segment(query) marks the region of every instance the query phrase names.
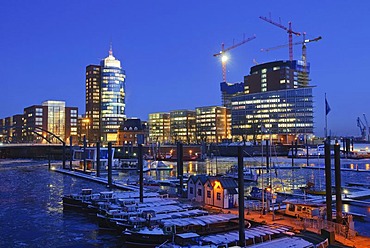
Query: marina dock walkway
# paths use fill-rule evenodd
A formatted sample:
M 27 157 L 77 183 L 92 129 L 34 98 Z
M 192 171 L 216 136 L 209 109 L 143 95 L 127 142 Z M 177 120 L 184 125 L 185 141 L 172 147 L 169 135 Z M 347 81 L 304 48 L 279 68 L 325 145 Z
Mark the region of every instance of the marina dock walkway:
M 106 178 L 98 177 L 81 172 L 73 170 L 69 170 L 60 168 L 54 168 L 56 169 L 52 169 L 52 171 L 65 174 L 72 176 L 81 178 L 99 183 L 108 185 L 108 179 Z M 113 180 L 112 185 L 112 187 L 116 187 L 115 188 L 127 191 L 139 191 L 139 186 L 131 185 L 124 184 L 120 182 L 117 182 Z M 144 187 L 144 191 L 145 193 L 145 189 Z
M 245 219 L 252 222 L 263 224 L 278 224 L 293 227 L 294 232 L 297 233 L 304 231 L 300 223 L 302 223 L 298 219 L 284 215 L 280 211 L 275 211 L 275 215 L 271 212 L 267 213 L 264 215 L 259 211 L 250 211 L 246 209 L 245 212 Z M 357 247 L 359 248 L 366 247 L 370 248 L 370 237 L 361 236 L 357 236 L 351 239 L 347 239 L 341 236 L 337 235 L 335 237 L 336 241 L 346 246 L 353 247 Z M 223 209 L 211 208 L 210 211 L 229 212 L 234 214 L 238 214 L 238 208 L 228 209 Z M 310 230 L 308 227 L 306 230 L 310 231 L 317 232 L 317 230 Z

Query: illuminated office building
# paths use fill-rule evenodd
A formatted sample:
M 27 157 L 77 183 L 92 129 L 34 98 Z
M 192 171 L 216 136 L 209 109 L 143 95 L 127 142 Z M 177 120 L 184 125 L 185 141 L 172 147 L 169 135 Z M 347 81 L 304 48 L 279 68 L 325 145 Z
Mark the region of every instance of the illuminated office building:
M 101 122 L 101 126 L 102 142 L 117 142 L 117 134 L 120 127 L 126 117 L 125 112 L 125 72 L 122 70 L 120 61 L 116 59 L 113 55 L 112 49 L 110 49 L 109 56 L 101 61 Z
M 222 102 L 222 106 L 226 107 L 230 109 L 231 107 L 231 102 L 233 97 L 244 93 L 244 84 L 243 82 L 239 83 L 231 83 L 221 82 L 220 85 Z
M 183 142 L 184 143 L 195 143 L 196 141 L 196 116 L 195 111 L 189 110 L 175 110 L 170 112 L 170 127 L 171 139 L 173 143 L 179 141 Z
M 298 138 L 313 135 L 313 100 L 312 87 L 308 85 L 309 65 L 305 68 L 302 61 L 278 61 L 257 65 L 251 68 L 250 75 L 244 77 L 244 94 L 239 95 L 232 97 L 232 134 L 233 138 L 240 140 L 244 139 L 256 141 L 268 138 L 272 138 L 274 142 L 289 143 Z
M 47 107 L 47 121 L 46 130 L 47 130 L 52 133 L 59 137 L 65 137 L 66 132 L 65 119 L 66 119 L 65 112 L 65 102 L 59 101 L 46 101 L 42 103 L 42 105 Z
M 308 86 L 309 79 L 308 79 L 310 67 L 309 63 L 305 67 L 303 61 L 297 60 L 291 61 L 278 61 L 270 62 L 253 66 L 250 70 L 250 74 L 244 77 L 244 93 L 248 94 L 271 91 L 286 89 L 291 89 L 304 87 Z
M 0 119 L 0 142 L 5 143 L 21 143 L 22 141 L 23 118 L 23 114 L 18 114 L 13 116 L 4 118 L 5 119 Z
M 86 68 L 86 116 L 82 119 L 80 121 L 81 126 L 85 129 L 83 131 L 78 133 L 85 135 L 88 141 L 94 143 L 100 141 L 100 100 L 101 66 L 97 65 L 88 65 Z
M 126 117 L 125 112 L 125 73 L 121 66 L 121 62 L 114 57 L 111 48 L 107 57 L 101 61 L 100 66 L 96 65 L 90 65 L 86 67 L 86 119 L 84 120 L 88 126 L 87 139 L 92 142 L 102 141 L 104 145 L 108 142 L 116 143 L 118 131 Z
M 160 142 L 161 143 L 168 143 L 170 140 L 170 113 L 167 113 L 159 112 L 157 113 L 153 113 L 149 114 L 148 122 L 149 132 L 149 142 L 152 143 Z
M 29 143 L 61 143 L 58 138 L 64 142 L 69 143 L 71 136 L 73 144 L 77 144 L 77 129 L 78 107 L 66 107 L 64 101 L 46 101 L 39 105 L 34 105 L 24 109 L 23 118 L 22 141 Z
M 204 141 L 208 143 L 219 143 L 226 139 L 231 139 L 231 118 L 230 111 L 226 107 L 216 106 L 209 106 L 207 107 L 200 107 L 196 108 L 196 134 L 198 142 Z

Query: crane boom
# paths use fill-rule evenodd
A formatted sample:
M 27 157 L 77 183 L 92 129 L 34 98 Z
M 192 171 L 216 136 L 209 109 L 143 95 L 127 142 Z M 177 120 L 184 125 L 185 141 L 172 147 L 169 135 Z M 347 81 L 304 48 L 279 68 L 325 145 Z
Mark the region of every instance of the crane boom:
M 256 38 L 256 35 L 253 36 L 246 39 L 242 39 L 244 40 L 227 48 L 222 48 L 222 50 L 220 52 L 213 55 L 214 56 L 216 57 L 221 55 L 226 52 L 237 47 L 250 41 Z
M 227 48 L 224 47 L 224 43 L 221 44 L 221 50 L 220 52 L 213 55 L 213 56 L 217 57 L 218 56 L 225 55 L 226 52 L 237 47 L 246 43 L 256 38 L 256 35 L 253 35 L 253 36 L 246 39 L 244 38 L 242 41 Z M 222 61 L 223 82 L 226 82 L 226 57 L 224 57 L 223 56 Z
M 367 136 L 368 132 L 367 133 L 367 128 L 361 120 L 359 116 L 357 119 L 357 126 L 360 128 L 361 136 L 363 140 L 367 140 Z M 366 118 L 365 121 L 366 123 Z
M 292 45 L 297 45 L 304 44 L 312 42 L 321 40 L 323 38 L 320 36 L 318 37 L 317 37 L 313 39 L 305 39 L 304 41 L 296 42 L 292 43 Z M 261 51 L 268 52 L 272 50 L 274 50 L 282 48 L 289 46 L 289 44 L 283 44 L 285 45 L 281 45 L 269 48 L 262 48 Z
M 363 113 L 364 121 L 365 119 L 366 129 L 366 135 L 367 133 L 366 140 L 369 141 L 370 141 L 370 135 L 369 137 L 370 130 L 369 126 L 365 113 Z
M 272 20 L 266 17 L 260 16 L 259 18 L 276 26 L 286 31 L 287 31 L 289 40 L 289 58 L 291 62 L 293 59 L 293 47 L 292 49 L 293 43 L 293 34 L 294 34 L 298 36 L 302 35 L 301 34 L 300 32 L 293 31 L 292 28 L 292 23 L 290 22 L 288 22 L 289 28 L 284 26 L 283 25 Z

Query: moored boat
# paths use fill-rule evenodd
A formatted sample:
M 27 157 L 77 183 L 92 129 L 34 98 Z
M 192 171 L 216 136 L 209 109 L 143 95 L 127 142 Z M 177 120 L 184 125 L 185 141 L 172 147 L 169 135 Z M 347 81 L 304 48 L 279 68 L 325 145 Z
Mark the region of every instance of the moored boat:
M 236 230 L 239 226 L 239 220 L 237 215 L 231 214 L 217 214 L 213 215 L 207 215 L 190 218 L 170 219 L 165 219 L 160 222 L 160 225 L 152 227 L 146 227 L 138 229 L 128 229 L 121 234 L 126 244 L 132 247 L 154 247 L 170 241 L 173 239 L 175 234 L 190 232 L 196 233 L 199 235 L 203 235 L 225 231 Z M 248 226 L 250 224 L 246 222 Z
M 243 177 L 244 181 L 248 181 L 255 182 L 258 180 L 258 175 L 256 172 L 256 170 L 246 167 L 244 167 L 243 170 Z M 236 179 L 238 179 L 238 170 L 237 165 L 233 165 L 229 170 L 227 170 L 225 175 L 226 177 L 230 177 Z
M 90 203 L 91 205 L 92 200 L 98 199 L 99 198 L 99 194 L 94 194 L 92 193 L 92 189 L 82 189 L 80 193 L 76 193 L 68 195 L 64 195 L 62 198 L 63 204 L 63 209 L 73 209 L 78 211 L 82 211 L 82 210 L 87 208 Z
M 173 170 L 173 168 L 161 161 L 153 161 L 150 166 L 151 169 L 154 170 L 152 169 L 157 170 Z

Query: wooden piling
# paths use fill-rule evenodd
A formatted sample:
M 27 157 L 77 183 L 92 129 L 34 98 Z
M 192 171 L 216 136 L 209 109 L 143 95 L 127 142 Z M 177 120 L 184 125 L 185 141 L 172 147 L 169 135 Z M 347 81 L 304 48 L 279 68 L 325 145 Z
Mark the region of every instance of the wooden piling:
M 330 143 L 330 139 L 327 139 L 325 142 L 324 148 L 325 152 L 325 169 L 326 189 L 326 203 L 327 219 L 328 221 L 332 221 L 332 191 L 331 184 L 332 186 L 331 177 L 331 154 Z
M 245 230 L 244 211 L 244 173 L 243 152 L 243 148 L 242 146 L 238 146 L 238 193 L 239 223 L 239 246 L 244 247 L 245 247 Z

